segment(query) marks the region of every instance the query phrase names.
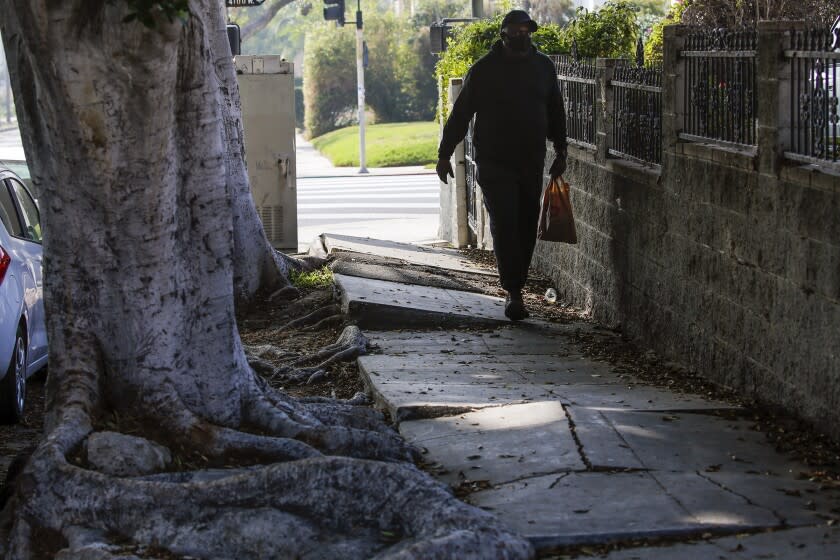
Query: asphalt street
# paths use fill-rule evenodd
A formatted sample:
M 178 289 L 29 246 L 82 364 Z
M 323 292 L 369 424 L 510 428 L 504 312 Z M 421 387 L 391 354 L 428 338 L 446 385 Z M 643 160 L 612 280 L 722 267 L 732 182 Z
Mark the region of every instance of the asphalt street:
M 306 250 L 313 239 L 323 232 L 386 239 L 402 242 L 430 242 L 437 239 L 439 208 L 439 182 L 433 173 L 420 167 L 371 169 L 369 174 L 359 174 L 355 168 L 335 168 L 299 136 L 297 142 L 298 238 L 299 250 Z M 18 129 L 0 131 L 0 162 L 24 161 L 24 153 Z

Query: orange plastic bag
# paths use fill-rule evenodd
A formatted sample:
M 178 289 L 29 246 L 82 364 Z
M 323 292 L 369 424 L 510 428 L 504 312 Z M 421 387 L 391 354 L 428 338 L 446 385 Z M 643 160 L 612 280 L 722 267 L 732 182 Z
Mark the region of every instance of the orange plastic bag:
M 569 196 L 569 186 L 562 177 L 552 177 L 543 195 L 538 228 L 538 239 L 548 241 L 576 244 L 577 238 L 573 214 Z

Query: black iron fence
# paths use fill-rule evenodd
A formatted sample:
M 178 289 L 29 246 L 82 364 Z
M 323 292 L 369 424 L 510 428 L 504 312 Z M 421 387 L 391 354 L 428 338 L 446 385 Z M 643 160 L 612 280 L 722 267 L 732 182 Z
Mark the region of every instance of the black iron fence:
M 840 77 L 840 45 L 834 45 L 835 39 L 830 32 L 822 30 L 801 30 L 792 32 L 791 41 L 792 49 L 784 52 L 791 65 L 790 120 L 790 146 L 785 155 L 790 159 L 811 163 L 825 161 L 840 162 L 840 125 L 838 81 Z
M 756 145 L 756 51 L 757 35 L 754 29 L 735 30 L 727 29 L 704 29 L 690 32 L 686 38 L 685 48 L 680 54 L 685 60 L 685 111 L 684 132 L 681 137 L 692 140 L 707 139 L 744 145 Z
M 558 80 L 565 104 L 567 137 L 571 141 L 594 147 L 595 143 L 596 64 L 594 59 L 583 59 L 573 55 L 563 55 L 556 58 Z
M 608 148 L 611 155 L 643 163 L 662 164 L 662 70 L 660 66 L 645 66 L 641 58 L 634 63 L 629 61 L 620 61 L 615 68 L 610 84 L 613 98 L 612 113 L 612 138 Z

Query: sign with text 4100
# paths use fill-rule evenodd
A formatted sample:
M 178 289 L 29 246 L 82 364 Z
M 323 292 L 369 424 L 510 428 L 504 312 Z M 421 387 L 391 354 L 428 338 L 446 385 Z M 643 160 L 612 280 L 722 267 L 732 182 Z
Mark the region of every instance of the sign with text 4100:
M 259 6 L 263 4 L 265 0 L 226 0 L 226 7 L 254 7 Z

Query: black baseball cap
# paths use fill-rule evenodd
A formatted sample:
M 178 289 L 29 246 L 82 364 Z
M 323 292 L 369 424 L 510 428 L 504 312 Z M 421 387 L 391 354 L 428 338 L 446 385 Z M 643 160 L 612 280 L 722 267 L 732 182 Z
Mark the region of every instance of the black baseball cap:
M 538 28 L 537 23 L 531 19 L 527 12 L 520 10 L 512 10 L 506 15 L 502 21 L 501 28 L 504 29 L 509 24 L 520 24 L 525 23 L 529 25 L 529 29 L 533 34 Z

